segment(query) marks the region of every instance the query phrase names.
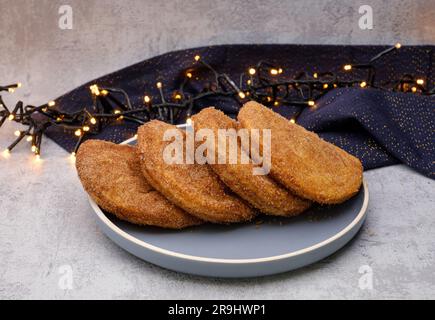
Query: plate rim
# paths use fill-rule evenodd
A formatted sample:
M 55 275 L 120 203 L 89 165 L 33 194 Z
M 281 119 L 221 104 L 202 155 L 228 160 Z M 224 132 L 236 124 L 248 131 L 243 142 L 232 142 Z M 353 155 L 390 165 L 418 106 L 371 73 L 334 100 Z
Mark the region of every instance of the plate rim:
M 104 213 L 101 209 L 88 194 L 88 199 L 92 208 L 102 222 L 120 237 L 127 241 L 134 243 L 143 248 L 154 252 L 155 253 L 164 255 L 175 258 L 197 262 L 217 263 L 226 264 L 250 264 L 263 263 L 282 260 L 309 253 L 328 245 L 336 241 L 347 234 L 349 232 L 364 218 L 368 207 L 369 195 L 367 184 L 363 175 L 362 183 L 362 187 L 364 190 L 364 195 L 363 204 L 358 214 L 348 225 L 333 236 L 311 246 L 288 253 L 267 257 L 243 259 L 234 259 L 214 258 L 198 256 L 181 253 L 156 246 L 132 236 L 113 223 Z M 121 144 L 126 144 L 135 141 L 136 137 L 135 136 L 122 142 Z

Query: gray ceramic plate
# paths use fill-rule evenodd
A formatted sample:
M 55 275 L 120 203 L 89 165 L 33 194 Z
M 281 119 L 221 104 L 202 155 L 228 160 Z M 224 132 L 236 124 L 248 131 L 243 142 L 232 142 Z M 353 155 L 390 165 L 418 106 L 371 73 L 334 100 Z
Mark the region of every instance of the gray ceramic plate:
M 295 218 L 274 218 L 262 217 L 251 223 L 225 226 L 208 224 L 179 231 L 168 230 L 151 227 L 141 227 L 119 220 L 110 214 L 103 212 L 94 201 L 90 199 L 91 206 L 96 214 L 98 224 L 104 233 L 118 245 L 139 258 L 168 269 L 197 275 L 217 277 L 251 277 L 269 275 L 289 271 L 318 261 L 337 251 L 353 238 L 364 222 L 369 198 L 366 182 L 355 197 L 340 205 L 314 208 Z M 134 138 L 124 143 L 134 143 Z

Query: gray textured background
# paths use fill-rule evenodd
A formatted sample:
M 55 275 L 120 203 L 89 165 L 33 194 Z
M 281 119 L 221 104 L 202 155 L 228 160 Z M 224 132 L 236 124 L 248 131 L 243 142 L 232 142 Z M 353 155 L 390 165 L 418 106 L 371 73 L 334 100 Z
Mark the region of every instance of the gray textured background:
M 66 153 L 47 138 L 43 143 L 44 157 L 41 163 L 34 162 L 25 143 L 17 147 L 9 159 L 0 156 L 0 298 L 405 298 L 435 298 L 435 255 L 434 182 L 402 166 L 397 166 L 366 172 L 371 195 L 368 219 L 362 231 L 352 243 L 334 256 L 312 266 L 291 273 L 268 278 L 244 280 L 222 280 L 194 277 L 163 270 L 132 257 L 103 236 L 96 226 L 84 193 Z M 0 0 L 0 81 L 3 85 L 21 80 L 23 87 L 12 96 L 4 95 L 7 102 L 22 99 L 31 104 L 43 103 L 89 80 L 146 58 L 171 50 L 211 44 L 238 43 L 392 44 L 398 41 L 404 44 L 435 44 L 435 1 L 243 1 L 112 1 Z M 358 6 L 369 3 L 374 9 L 374 30 L 363 31 L 358 28 Z M 60 4 L 70 4 L 74 11 L 74 30 L 58 29 L 58 9 Z M 373 267 L 374 290 L 362 290 L 358 287 L 359 269 L 363 264 Z M 73 272 L 73 290 L 63 290 L 58 286 L 61 265 L 71 265 Z M 19 125 L 7 122 L 0 130 L 0 148 L 7 147 Z

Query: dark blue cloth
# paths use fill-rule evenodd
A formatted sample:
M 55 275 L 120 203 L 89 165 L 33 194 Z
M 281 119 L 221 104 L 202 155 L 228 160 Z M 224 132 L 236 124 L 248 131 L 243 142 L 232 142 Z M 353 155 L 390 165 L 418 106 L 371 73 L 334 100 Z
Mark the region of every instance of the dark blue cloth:
M 299 124 L 320 134 L 324 139 L 337 145 L 361 159 L 365 169 L 369 169 L 399 163 L 403 163 L 434 179 L 435 145 L 435 98 L 409 93 L 396 93 L 383 90 L 366 88 L 339 88 L 331 91 L 317 101 L 317 109 L 305 109 L 297 120 Z M 191 49 L 173 52 L 149 59 L 92 81 L 60 97 L 56 102 L 60 109 L 72 112 L 91 105 L 92 101 L 89 92 L 89 85 L 95 83 L 101 86 L 121 88 L 127 92 L 134 106 L 141 106 L 145 94 L 157 97 L 156 81 L 161 81 L 168 96 L 179 87 L 185 76 L 185 72 L 193 67 L 193 58 L 197 53 L 220 72 L 229 74 L 232 79 L 237 80 L 240 74 L 261 60 L 269 61 L 283 68 L 285 77 L 291 78 L 303 71 L 311 73 L 328 71 L 339 72 L 342 79 L 351 76 L 340 71 L 345 63 L 364 63 L 376 54 L 386 48 L 381 46 L 332 46 L 304 45 L 225 45 Z M 377 68 L 376 83 L 397 79 L 404 74 L 420 75 L 432 87 L 434 83 L 434 46 L 405 46 L 400 49 L 382 58 L 375 64 Z M 131 137 L 135 132 L 137 125 L 130 123 L 121 123 L 105 128 L 100 134 L 91 137 L 119 142 Z M 50 127 L 47 133 L 49 137 L 67 150 L 72 151 L 77 140 L 73 133 Z M 194 80 L 186 90 L 190 92 L 200 92 L 204 83 L 211 81 L 213 75 L 203 69 L 193 68 Z M 196 111 L 203 107 L 213 105 L 220 108 L 232 116 L 236 115 L 238 108 L 231 100 L 221 99 L 217 101 L 209 99 L 196 106 Z M 292 106 L 280 106 L 274 110 L 290 118 L 299 108 Z M 352 74 L 360 75 L 364 80 L 364 73 L 357 72 Z

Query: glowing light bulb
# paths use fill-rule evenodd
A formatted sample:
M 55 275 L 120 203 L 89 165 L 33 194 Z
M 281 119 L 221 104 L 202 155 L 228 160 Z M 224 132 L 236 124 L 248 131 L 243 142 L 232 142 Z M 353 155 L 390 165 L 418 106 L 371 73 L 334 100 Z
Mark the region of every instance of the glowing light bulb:
M 116 110 L 115 109 L 114 114 L 119 114 L 122 112 L 120 110 Z
M 367 86 L 367 83 L 364 81 L 360 83 L 360 87 L 363 88 Z
M 246 96 L 244 92 L 240 91 L 238 94 L 241 99 L 244 99 Z
M 10 93 L 14 93 L 15 92 L 15 88 L 8 88 L 8 92 Z
M 15 119 L 15 115 L 14 114 L 10 114 L 8 117 L 8 120 L 11 121 Z
M 283 69 L 281 68 L 280 69 L 279 67 L 278 72 L 280 75 L 283 71 Z
M 295 119 L 293 117 L 291 120 L 290 118 L 290 123 L 295 123 Z
M 55 101 L 49 101 L 47 105 L 50 107 L 53 107 L 55 105 Z
M 250 75 L 255 75 L 256 71 L 256 69 L 254 68 L 249 68 L 248 72 L 249 72 Z
M 33 138 L 32 136 L 28 136 L 26 139 L 26 141 L 30 142 L 31 140 L 32 142 Z
M 37 148 L 34 144 L 33 146 L 32 144 L 31 149 L 32 152 L 36 152 L 37 150 Z
M 109 93 L 108 90 L 104 89 L 102 90 L 101 90 L 100 94 L 101 92 L 101 95 L 105 96 Z
M 70 159 L 74 162 L 76 159 L 76 153 L 74 152 L 72 152 L 70 156 Z
M 21 88 L 22 87 L 22 83 L 20 82 L 17 83 L 17 88 Z
M 14 135 L 18 137 L 19 136 L 21 135 L 21 131 L 18 130 L 14 132 Z
M 309 106 L 314 106 L 315 104 L 316 103 L 312 100 L 310 100 L 307 102 Z
M 157 82 L 156 85 L 156 87 L 160 89 L 161 87 L 162 89 L 162 83 L 161 82 Z
M 97 121 L 93 116 L 90 120 L 91 124 L 95 125 L 97 122 Z
M 35 161 L 38 162 L 41 160 L 40 156 L 41 155 L 37 154 L 35 156 Z
M 418 85 L 423 85 L 424 83 L 424 79 L 417 79 L 416 82 Z
M 313 77 L 317 79 L 318 77 L 318 73 L 314 73 L 313 76 Z
M 265 99 L 269 102 L 273 101 L 271 100 L 273 99 L 269 96 Z
M 92 94 L 96 96 L 99 96 L 100 95 L 100 91 L 97 85 L 95 84 L 93 85 L 92 85 L 88 88 L 90 88 Z
M 187 72 L 186 75 L 187 78 L 192 78 L 192 73 L 191 72 Z
M 149 96 L 145 95 L 144 97 L 144 101 L 145 103 L 149 103 L 151 100 L 151 98 Z
M 75 135 L 79 137 L 82 135 L 82 130 L 80 129 L 78 129 L 75 131 Z
M 274 68 L 273 67 L 270 71 L 270 74 L 273 75 L 277 75 L 278 74 L 278 70 Z
M 83 126 L 82 130 L 83 128 L 83 131 L 87 132 L 91 129 L 90 128 L 89 126 Z
M 417 88 L 416 87 L 412 87 L 411 90 L 414 94 L 417 90 Z
M 247 84 L 250 85 L 251 85 L 252 81 L 249 79 L 248 81 L 247 79 Z
M 396 43 L 395 46 L 396 49 L 400 49 L 402 45 L 400 44 L 402 43 Z
M 352 69 L 352 66 L 349 64 L 348 64 L 344 66 L 344 70 L 348 71 Z
M 177 100 L 179 100 L 183 97 L 179 94 L 176 94 L 174 98 Z
M 329 85 L 325 83 L 324 85 L 323 83 L 323 88 L 326 89 L 330 86 Z
M 192 123 L 192 122 L 191 118 L 187 118 L 186 123 L 187 125 L 191 125 Z
M 200 60 L 200 56 L 198 55 L 197 54 L 194 58 L 195 61 L 199 61 Z
M 278 106 L 279 104 L 278 100 L 277 102 L 276 100 L 274 103 L 274 106 Z
M 5 158 L 9 158 L 10 156 L 10 151 L 7 147 L 7 149 L 5 149 L 2 153 Z

